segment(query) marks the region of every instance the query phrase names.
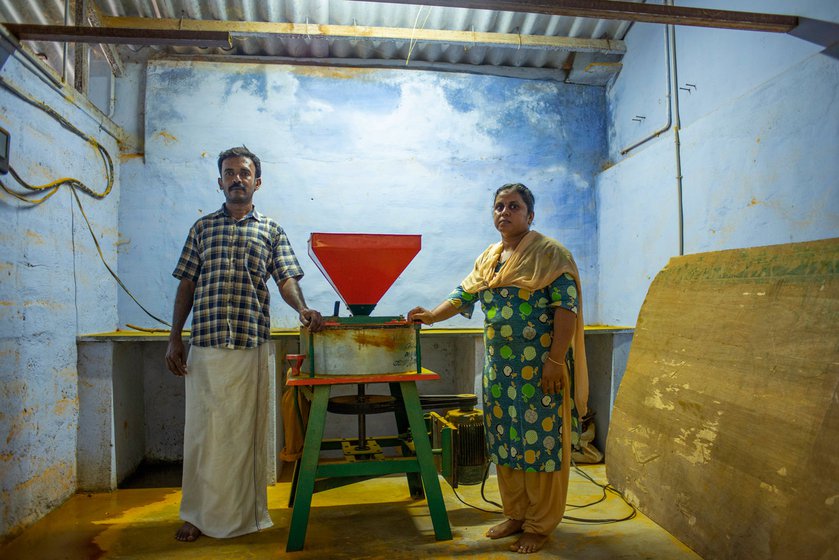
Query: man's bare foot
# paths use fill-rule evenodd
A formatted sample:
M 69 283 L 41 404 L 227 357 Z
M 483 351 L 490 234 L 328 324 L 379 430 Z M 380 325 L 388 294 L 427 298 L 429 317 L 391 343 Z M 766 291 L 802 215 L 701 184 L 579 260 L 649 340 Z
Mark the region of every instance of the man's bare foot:
M 185 522 L 177 532 L 175 538 L 180 541 L 185 542 L 192 542 L 198 539 L 202 534 L 200 530 L 189 522 Z
M 524 532 L 521 538 L 509 547 L 511 551 L 526 554 L 537 552 L 541 549 L 549 537 L 545 535 L 539 535 L 534 533 Z
M 491 539 L 497 539 L 518 533 L 522 531 L 523 521 L 519 520 L 508 519 L 503 522 L 490 528 L 485 535 Z

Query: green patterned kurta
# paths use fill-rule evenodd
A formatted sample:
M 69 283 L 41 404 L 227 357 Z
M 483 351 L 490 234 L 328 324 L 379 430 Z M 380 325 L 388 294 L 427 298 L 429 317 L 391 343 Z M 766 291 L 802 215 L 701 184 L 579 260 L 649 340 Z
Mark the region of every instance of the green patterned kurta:
M 577 289 L 572 277 L 565 273 L 547 287 L 532 292 L 514 287 L 503 287 L 483 290 L 476 294 L 468 294 L 460 286 L 447 298 L 467 317 L 471 316 L 474 305 L 479 300 L 485 315 L 484 337 L 485 359 L 483 378 L 483 405 L 488 453 L 492 462 L 519 470 L 546 472 L 559 471 L 561 458 L 561 395 L 545 395 L 540 388 L 542 365 L 546 360 L 552 342 L 554 307 L 562 307 L 577 313 Z M 572 402 L 572 445 L 578 445 L 581 428 L 576 408 Z M 573 357 L 570 348 L 567 357 L 571 382 L 568 393 L 573 396 Z

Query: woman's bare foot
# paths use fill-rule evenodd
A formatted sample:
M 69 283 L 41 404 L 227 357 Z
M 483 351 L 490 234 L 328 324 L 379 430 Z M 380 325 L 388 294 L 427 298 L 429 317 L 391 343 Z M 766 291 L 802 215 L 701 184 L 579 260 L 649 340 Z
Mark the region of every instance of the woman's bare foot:
M 537 552 L 541 549 L 549 537 L 545 535 L 540 535 L 533 533 L 525 532 L 522 537 L 509 547 L 511 551 L 526 554 Z
M 491 539 L 497 539 L 518 533 L 522 531 L 523 521 L 519 520 L 508 519 L 503 522 L 490 528 L 485 535 Z
M 198 539 L 202 534 L 200 530 L 189 522 L 185 522 L 177 532 L 175 538 L 180 541 L 185 542 L 192 542 Z

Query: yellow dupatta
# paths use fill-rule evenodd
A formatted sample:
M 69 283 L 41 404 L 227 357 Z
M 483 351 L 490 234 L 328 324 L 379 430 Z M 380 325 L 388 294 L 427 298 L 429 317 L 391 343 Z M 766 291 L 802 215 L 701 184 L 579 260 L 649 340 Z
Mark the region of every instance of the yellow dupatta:
M 461 286 L 467 293 L 476 293 L 484 289 L 511 286 L 532 291 L 546 287 L 564 273 L 569 273 L 576 282 L 578 294 L 576 326 L 571 346 L 574 350 L 574 377 L 575 391 L 574 398 L 580 419 L 586 414 L 589 389 L 587 366 L 584 342 L 584 322 L 582 308 L 581 282 L 578 270 L 570 251 L 557 241 L 531 229 L 525 236 L 496 274 L 495 269 L 502 251 L 502 242 L 491 245 L 477 258 L 473 271 L 461 282 Z

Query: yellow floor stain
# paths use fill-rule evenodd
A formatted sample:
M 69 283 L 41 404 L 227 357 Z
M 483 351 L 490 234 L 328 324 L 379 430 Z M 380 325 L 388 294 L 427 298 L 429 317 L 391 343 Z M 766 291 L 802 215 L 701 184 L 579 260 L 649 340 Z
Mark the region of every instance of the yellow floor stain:
M 178 517 L 180 494 L 179 488 L 127 489 L 109 493 L 77 494 L 0 550 L 3 560 L 100 559 L 260 559 L 264 558 L 393 560 L 421 558 L 496 559 L 516 557 L 508 548 L 515 538 L 491 540 L 483 536 L 487 529 L 504 519 L 499 514 L 476 510 L 463 502 L 489 510 L 497 509 L 482 500 L 480 486 L 460 486 L 456 493 L 440 479 L 454 539 L 436 542 L 426 502 L 411 500 L 405 477 L 392 475 L 318 493 L 314 495 L 304 551 L 285 553 L 291 510 L 286 507 L 290 488 L 287 480 L 269 487 L 269 510 L 275 526 L 258 533 L 232 539 L 199 538 L 195 543 L 180 543 L 173 538 L 181 522 Z M 606 525 L 593 525 L 570 521 L 562 522 L 541 552 L 527 556 L 532 559 L 573 558 L 577 560 L 699 560 L 698 556 L 649 519 L 640 515 L 629 521 Z M 623 517 L 630 509 L 615 495 L 591 507 L 575 508 L 597 500 L 603 491 L 572 470 L 567 516 L 597 519 Z M 605 465 L 583 466 L 585 473 L 605 483 Z M 485 491 L 487 499 L 499 502 L 495 478 L 490 476 Z

